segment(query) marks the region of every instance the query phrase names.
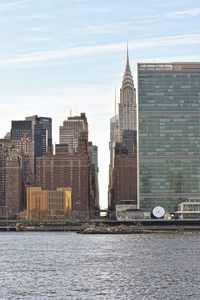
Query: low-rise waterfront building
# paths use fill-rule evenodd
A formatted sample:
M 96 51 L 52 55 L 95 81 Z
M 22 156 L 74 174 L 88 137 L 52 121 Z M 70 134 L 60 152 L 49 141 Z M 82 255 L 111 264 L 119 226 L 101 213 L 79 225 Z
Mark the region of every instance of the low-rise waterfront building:
M 72 192 L 71 188 L 58 188 L 54 191 L 44 190 L 40 187 L 27 187 L 27 219 L 34 220 L 46 220 L 50 219 L 63 218 L 70 219 L 71 205 L 71 200 Z
M 200 219 L 200 199 L 192 199 L 188 200 L 178 204 L 178 211 L 175 212 L 175 217 L 177 217 L 179 219 Z

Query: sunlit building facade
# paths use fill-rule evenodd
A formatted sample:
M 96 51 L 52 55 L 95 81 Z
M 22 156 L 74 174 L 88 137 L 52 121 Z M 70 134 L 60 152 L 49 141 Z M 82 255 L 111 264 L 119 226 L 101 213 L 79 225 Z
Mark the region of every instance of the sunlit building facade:
M 41 187 L 27 187 L 27 219 L 36 220 L 43 220 L 61 218 L 70 219 L 71 205 L 71 200 L 72 190 L 69 188 L 58 188 L 55 190 L 42 190 Z

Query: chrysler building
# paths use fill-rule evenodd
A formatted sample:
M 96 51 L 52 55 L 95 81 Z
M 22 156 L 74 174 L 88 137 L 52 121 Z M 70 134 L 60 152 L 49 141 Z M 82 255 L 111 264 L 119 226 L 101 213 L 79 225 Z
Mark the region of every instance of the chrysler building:
M 134 87 L 133 77 L 131 71 L 129 63 L 129 59 L 128 46 L 127 47 L 127 54 L 126 65 L 124 74 L 122 82 L 122 86 L 120 90 L 120 94 L 119 113 L 119 134 L 120 142 L 123 142 L 123 137 L 124 133 L 128 130 L 132 130 L 136 131 L 136 122 L 137 124 L 136 117 L 136 91 Z

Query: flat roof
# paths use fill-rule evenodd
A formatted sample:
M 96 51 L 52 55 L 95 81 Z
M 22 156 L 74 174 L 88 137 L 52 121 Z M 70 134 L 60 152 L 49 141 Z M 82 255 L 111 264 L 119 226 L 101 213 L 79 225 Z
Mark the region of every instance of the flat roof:
M 160 62 L 158 63 L 138 63 L 138 71 L 191 71 L 196 71 L 200 72 L 200 62 L 174 62 L 168 63 Z

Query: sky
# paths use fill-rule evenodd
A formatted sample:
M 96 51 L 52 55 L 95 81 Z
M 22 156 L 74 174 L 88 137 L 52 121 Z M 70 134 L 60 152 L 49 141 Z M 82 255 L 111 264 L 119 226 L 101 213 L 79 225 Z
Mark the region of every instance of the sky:
M 53 138 L 54 144 L 59 142 L 59 127 L 70 114 L 75 115 L 85 112 L 89 123 L 89 139 L 99 148 L 99 167 L 100 201 L 102 209 L 107 206 L 108 173 L 109 159 L 109 121 L 114 112 L 115 84 L 117 92 L 117 98 L 119 102 L 119 93 L 125 66 L 127 40 L 129 45 L 129 57 L 131 69 L 136 83 L 137 62 L 155 62 L 200 61 L 200 4 L 199 0 L 102 0 L 0 0 L 0 135 L 1 139 L 11 128 L 11 120 L 23 120 L 25 116 L 34 115 L 52 117 L 53 125 Z

